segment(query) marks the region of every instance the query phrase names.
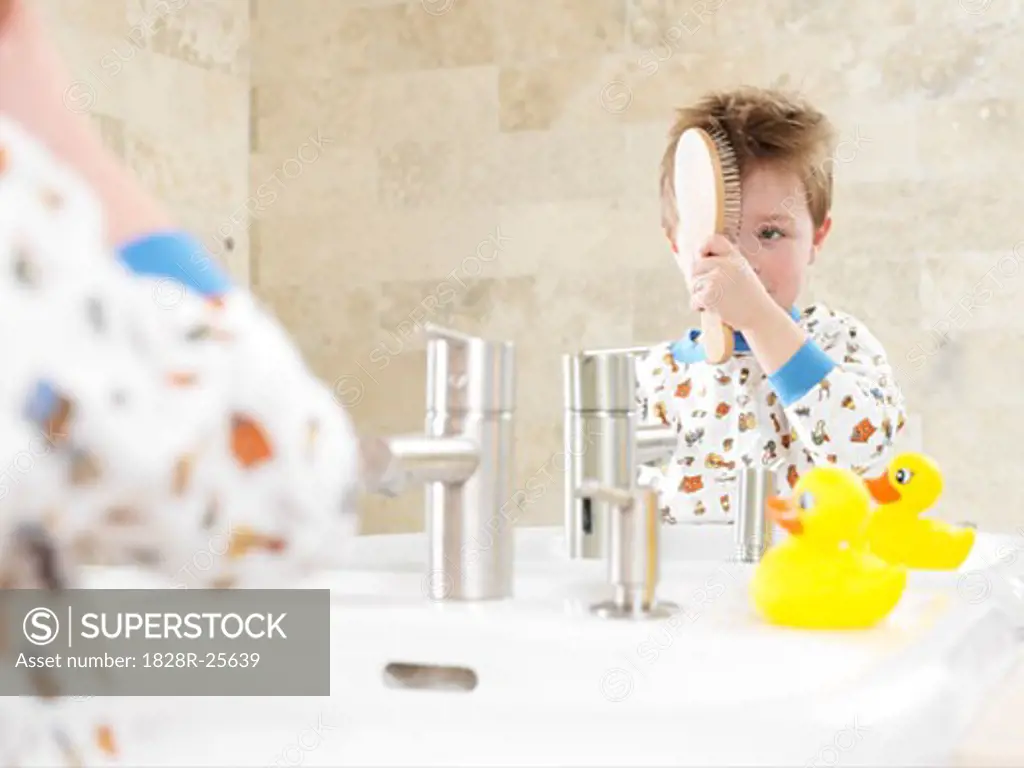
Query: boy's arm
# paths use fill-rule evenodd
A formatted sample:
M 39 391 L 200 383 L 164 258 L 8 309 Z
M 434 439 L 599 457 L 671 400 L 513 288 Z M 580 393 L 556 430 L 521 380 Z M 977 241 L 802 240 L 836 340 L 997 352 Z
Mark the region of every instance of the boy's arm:
M 807 448 L 816 464 L 833 463 L 867 475 L 880 474 L 892 455 L 894 438 L 905 426 L 905 414 L 903 398 L 882 345 L 863 325 L 850 317 L 834 314 L 818 318 L 818 327 L 812 339 L 789 318 L 795 332 L 792 347 L 796 349 L 779 365 L 766 364 L 772 396 L 780 399 L 795 434 Z

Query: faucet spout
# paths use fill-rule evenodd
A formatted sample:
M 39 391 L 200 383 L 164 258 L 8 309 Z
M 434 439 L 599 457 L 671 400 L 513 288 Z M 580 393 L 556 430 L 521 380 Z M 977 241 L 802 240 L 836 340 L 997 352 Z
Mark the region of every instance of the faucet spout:
M 380 438 L 373 438 L 364 444 L 364 457 L 373 456 L 372 466 L 366 466 L 367 491 L 391 497 L 399 496 L 415 486 L 433 482 L 456 484 L 465 483 L 476 471 L 480 462 L 480 450 L 474 441 L 460 437 L 430 437 L 418 434 L 409 434 Z
M 677 430 L 673 427 L 657 424 L 655 425 L 638 425 L 636 432 L 637 463 L 642 464 L 657 462 L 669 456 L 676 449 L 679 438 Z

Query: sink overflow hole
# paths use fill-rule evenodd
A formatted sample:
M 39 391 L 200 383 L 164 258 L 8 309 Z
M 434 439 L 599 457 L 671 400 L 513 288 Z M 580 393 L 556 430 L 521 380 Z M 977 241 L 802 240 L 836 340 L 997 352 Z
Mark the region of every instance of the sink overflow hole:
M 456 692 L 471 692 L 477 687 L 478 677 L 474 671 L 466 667 L 393 662 L 386 665 L 383 671 L 384 683 L 388 688 L 410 690 L 426 690 Z

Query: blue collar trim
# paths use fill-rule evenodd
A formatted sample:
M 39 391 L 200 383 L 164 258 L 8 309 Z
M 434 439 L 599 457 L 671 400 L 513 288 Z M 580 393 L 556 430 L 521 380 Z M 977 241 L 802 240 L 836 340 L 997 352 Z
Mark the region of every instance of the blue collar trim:
M 706 360 L 704 348 L 699 342 L 700 329 L 689 329 L 685 338 L 673 343 L 671 347 L 673 358 L 679 363 L 691 363 L 702 362 Z M 734 343 L 736 352 L 749 353 L 750 347 L 741 333 L 734 330 Z M 795 322 L 800 320 L 801 312 L 795 307 L 791 307 L 789 314 Z
M 222 270 L 199 241 L 191 236 L 179 231 L 166 231 L 147 235 L 121 246 L 119 252 L 121 262 L 130 272 L 147 277 L 173 281 L 183 286 L 182 290 L 190 289 L 206 297 L 218 297 L 231 291 L 231 281 L 226 271 Z

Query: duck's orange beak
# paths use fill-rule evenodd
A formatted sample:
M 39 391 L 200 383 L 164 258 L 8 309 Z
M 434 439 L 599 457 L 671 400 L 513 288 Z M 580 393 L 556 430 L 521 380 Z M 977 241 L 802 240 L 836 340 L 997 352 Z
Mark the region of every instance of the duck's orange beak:
M 880 476 L 872 479 L 866 479 L 864 482 L 869 492 L 875 501 L 880 504 L 886 504 L 895 502 L 900 500 L 900 494 L 889 480 L 888 473 L 884 473 Z
M 803 526 L 799 516 L 797 508 L 790 499 L 776 496 L 767 499 L 767 510 L 769 519 L 784 529 L 792 535 L 800 535 L 803 531 Z

